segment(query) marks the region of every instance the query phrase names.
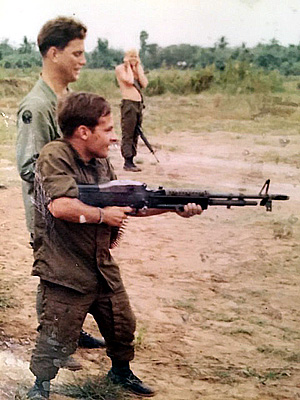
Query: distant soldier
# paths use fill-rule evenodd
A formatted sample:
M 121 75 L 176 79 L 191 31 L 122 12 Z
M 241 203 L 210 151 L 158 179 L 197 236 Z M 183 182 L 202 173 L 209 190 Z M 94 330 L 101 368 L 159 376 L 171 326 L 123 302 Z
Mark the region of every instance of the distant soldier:
M 59 17 L 47 22 L 40 30 L 37 41 L 43 62 L 42 72 L 34 87 L 22 101 L 19 107 L 17 125 L 18 129 L 17 146 L 17 164 L 19 173 L 22 180 L 22 188 L 27 227 L 30 234 L 30 243 L 34 248 L 33 221 L 34 208 L 32 200 L 36 161 L 42 148 L 49 142 L 61 137 L 61 132 L 57 122 L 56 111 L 57 99 L 69 93 L 68 84 L 77 80 L 81 69 L 86 63 L 84 52 L 84 41 L 87 29 L 81 22 L 71 18 Z M 83 330 L 78 344 L 83 347 L 94 348 L 103 347 L 106 342 L 93 338 Z M 81 368 L 79 362 L 70 358 L 66 363 L 65 367 L 74 370 Z M 39 322 L 42 309 L 42 296 L 38 286 L 37 303 L 37 312 Z
M 124 63 L 116 67 L 116 75 L 120 88 L 122 96 L 121 111 L 121 122 L 122 134 L 121 153 L 125 161 L 124 164 L 124 170 L 135 172 L 141 171 L 141 169 L 135 165 L 133 159 L 137 153 L 138 132 L 136 128 L 142 124 L 143 99 L 141 91 L 144 88 L 148 85 L 148 80 L 144 73 L 137 50 L 133 49 L 125 52 Z

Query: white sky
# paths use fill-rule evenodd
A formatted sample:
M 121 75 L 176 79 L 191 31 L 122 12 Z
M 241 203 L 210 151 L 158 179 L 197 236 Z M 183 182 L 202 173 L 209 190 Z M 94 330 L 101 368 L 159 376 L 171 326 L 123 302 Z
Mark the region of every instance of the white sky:
M 241 45 L 243 41 L 250 47 L 255 45 L 259 42 L 267 42 L 275 37 L 283 45 L 300 44 L 300 0 L 46 0 L 0 0 L 0 40 L 9 39 L 10 44 L 19 45 L 25 35 L 30 41 L 35 41 L 40 28 L 46 21 L 59 15 L 75 16 L 88 26 L 88 36 L 86 42 L 86 50 L 90 51 L 95 48 L 99 37 L 109 40 L 109 47 L 125 50 L 134 47 L 139 47 L 139 34 L 141 30 L 146 30 L 149 35 L 148 43 L 156 43 L 163 47 L 173 44 L 187 43 L 203 46 L 212 46 L 221 36 L 225 36 L 230 46 Z

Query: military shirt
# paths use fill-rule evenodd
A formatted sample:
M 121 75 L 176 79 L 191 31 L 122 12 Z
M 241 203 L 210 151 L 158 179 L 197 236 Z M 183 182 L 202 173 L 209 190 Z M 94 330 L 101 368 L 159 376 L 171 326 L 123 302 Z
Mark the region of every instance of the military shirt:
M 68 141 L 63 139 L 59 139 L 46 145 L 41 152 L 37 164 L 35 183 L 35 230 L 33 275 L 37 275 L 47 281 L 74 289 L 82 293 L 88 293 L 96 290 L 103 277 L 113 291 L 118 290 L 122 284 L 119 269 L 112 257 L 109 250 L 113 228 L 103 223 L 99 224 L 74 223 L 53 217 L 48 210 L 47 206 L 51 200 L 62 197 L 77 198 L 79 194 L 77 184 L 97 184 L 104 183 L 117 178 L 109 159 L 93 159 L 86 164 Z
M 35 167 L 36 161 L 40 152 L 44 145 L 52 141 L 61 136 L 61 132 L 57 122 L 56 116 L 57 96 L 41 77 L 20 104 L 17 119 L 18 137 L 17 135 L 16 154 L 18 171 L 22 179 L 22 188 L 25 210 L 27 227 L 29 232 L 33 233 L 33 206 L 32 202 Z

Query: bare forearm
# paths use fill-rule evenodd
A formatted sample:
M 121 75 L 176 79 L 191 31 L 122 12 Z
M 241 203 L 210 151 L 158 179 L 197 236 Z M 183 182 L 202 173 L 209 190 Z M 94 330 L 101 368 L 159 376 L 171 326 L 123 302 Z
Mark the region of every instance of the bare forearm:
M 142 88 L 146 88 L 148 84 L 148 80 L 146 76 L 145 75 L 142 65 L 139 64 L 137 68 L 137 72 L 138 80 Z
M 100 219 L 100 211 L 97 207 L 93 207 L 82 203 L 79 199 L 75 198 L 62 197 L 51 201 L 48 207 L 50 212 L 55 218 L 62 219 L 66 221 L 77 223 L 98 223 Z
M 109 207 L 100 208 L 87 205 L 76 198 L 61 197 L 51 201 L 48 207 L 52 215 L 56 218 L 75 223 L 87 223 L 92 224 L 105 223 L 111 226 L 116 226 L 120 227 L 125 219 L 127 219 L 129 213 L 133 211 L 131 207 Z

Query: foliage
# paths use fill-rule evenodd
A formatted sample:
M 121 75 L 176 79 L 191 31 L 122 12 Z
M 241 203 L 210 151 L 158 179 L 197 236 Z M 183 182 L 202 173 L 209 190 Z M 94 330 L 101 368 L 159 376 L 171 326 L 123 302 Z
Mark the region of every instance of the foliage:
M 40 66 L 42 65 L 40 53 L 36 49 L 34 42 L 29 42 L 26 36 L 25 36 L 19 48 L 15 49 L 9 44 L 7 39 L 6 39 L 0 43 L 0 67 L 9 68 L 20 68 L 22 69 L 27 68 L 31 68 L 35 66 Z
M 140 44 L 140 56 L 143 64 L 146 70 L 165 68 L 190 69 L 199 69 L 213 66 L 217 71 L 225 71 L 229 64 L 234 61 L 240 63 L 246 62 L 255 68 L 260 68 L 267 71 L 272 71 L 277 70 L 283 75 L 287 76 L 291 75 L 300 76 L 300 43 L 297 45 L 291 44 L 287 46 L 282 46 L 276 39 L 272 39 L 268 44 L 260 43 L 252 48 L 248 48 L 244 43 L 238 47 L 230 47 L 228 42 L 225 36 L 221 36 L 219 40 L 215 43 L 213 47 L 204 47 L 187 44 L 172 45 L 165 47 L 161 47 L 155 43 L 148 43 L 149 35 L 144 29 L 139 34 Z M 25 68 L 41 65 L 41 58 L 36 48 L 35 44 L 25 37 L 19 48 L 15 48 L 9 44 L 7 38 L 0 43 L 0 66 L 7 68 Z M 94 50 L 86 53 L 87 63 L 87 68 L 102 68 L 110 70 L 122 62 L 124 54 L 124 50 L 119 50 L 109 47 L 108 39 L 98 38 L 97 44 Z
M 261 93 L 274 92 L 283 90 L 283 81 L 278 72 L 276 71 L 266 72 L 252 65 L 245 61 L 237 62 L 229 61 L 226 65 L 224 71 L 218 71 L 215 75 L 215 85 L 220 88 L 232 94 L 237 93 Z
M 103 69 L 91 70 L 87 69 L 83 69 L 80 75 L 80 79 L 71 85 L 72 89 L 78 91 L 85 91 L 97 93 L 107 98 L 118 97 L 119 95 L 119 90 L 115 76 L 114 71 L 108 71 Z
M 268 71 L 278 70 L 282 75 L 300 75 L 300 45 L 290 45 L 286 47 L 281 45 L 277 40 L 273 39 L 267 44 L 260 43 L 256 46 L 252 48 L 247 48 L 244 42 L 240 47 L 229 47 L 229 43 L 224 35 L 215 43 L 214 47 L 206 48 L 187 44 L 173 45 L 163 48 L 160 47 L 156 44 L 148 44 L 147 40 L 149 37 L 148 32 L 142 31 L 140 35 L 141 55 L 144 66 L 148 69 L 160 68 L 161 67 L 185 69 L 190 68 L 203 68 L 213 65 L 218 71 L 224 71 L 228 63 L 234 60 L 240 62 L 247 62 L 255 67 L 261 68 Z
M 200 93 L 201 91 L 209 89 L 210 85 L 213 80 L 213 74 L 211 70 L 207 69 L 200 69 L 195 71 L 189 70 L 184 71 L 180 71 L 176 69 L 172 69 L 170 70 L 159 70 L 151 72 L 148 77 L 149 83 L 146 89 L 145 93 L 150 96 L 155 95 L 159 95 L 168 92 L 176 94 L 180 94 L 185 95 L 191 93 Z
M 120 50 L 116 50 L 109 47 L 108 41 L 105 39 L 101 39 L 99 38 L 97 42 L 97 46 L 94 51 L 87 55 L 87 64 L 89 68 L 97 68 L 112 69 L 118 64 L 122 63 L 124 53 Z
M 149 83 L 145 91 L 146 95 L 150 96 L 163 94 L 167 92 L 184 95 L 192 93 L 200 93 L 211 88 L 212 90 L 225 92 L 230 94 L 241 93 L 260 93 L 277 92 L 283 90 L 283 80 L 277 71 L 266 72 L 253 66 L 246 62 L 229 62 L 223 71 L 218 70 L 217 68 L 212 66 L 204 68 L 199 68 L 195 70 L 190 69 L 183 71 L 176 69 L 163 69 L 152 71 L 148 74 Z

